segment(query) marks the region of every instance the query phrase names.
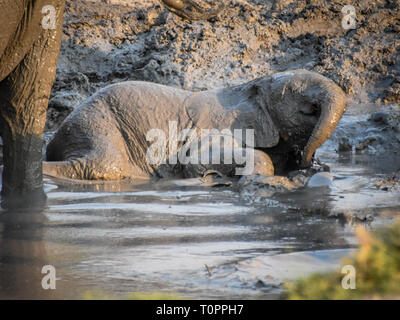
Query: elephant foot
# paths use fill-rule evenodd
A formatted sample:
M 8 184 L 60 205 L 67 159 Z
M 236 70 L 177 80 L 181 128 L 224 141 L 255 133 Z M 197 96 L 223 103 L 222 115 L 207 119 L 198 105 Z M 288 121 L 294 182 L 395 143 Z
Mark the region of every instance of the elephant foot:
M 46 196 L 43 190 L 42 169 L 42 151 L 43 141 L 41 137 L 36 135 L 27 135 L 16 135 L 13 137 L 7 136 L 3 137 L 4 145 L 4 165 L 2 177 L 1 206 L 5 209 L 26 209 L 43 207 L 46 201 Z
M 31 190 L 28 194 L 14 195 L 2 195 L 1 202 L 1 207 L 8 211 L 13 211 L 15 210 L 22 211 L 40 210 L 46 205 L 47 197 L 45 193 L 42 188 L 35 190 Z

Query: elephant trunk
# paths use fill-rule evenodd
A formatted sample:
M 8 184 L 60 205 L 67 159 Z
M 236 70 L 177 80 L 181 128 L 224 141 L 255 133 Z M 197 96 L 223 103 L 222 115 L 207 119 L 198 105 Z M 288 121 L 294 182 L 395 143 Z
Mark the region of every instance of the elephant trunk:
M 214 4 L 213 8 L 207 9 L 198 4 L 196 0 L 161 0 L 164 5 L 168 8 L 168 10 L 181 17 L 182 18 L 192 20 L 206 20 L 217 15 L 224 9 L 225 5 L 224 3 Z
M 301 167 L 304 168 L 311 166 L 311 160 L 317 148 L 319 148 L 332 134 L 346 108 L 347 100 L 346 96 L 342 90 L 330 80 L 325 79 L 317 84 L 320 88 L 318 97 L 317 98 L 318 104 L 320 108 L 320 116 L 318 121 L 312 132 L 312 133 L 303 151 Z

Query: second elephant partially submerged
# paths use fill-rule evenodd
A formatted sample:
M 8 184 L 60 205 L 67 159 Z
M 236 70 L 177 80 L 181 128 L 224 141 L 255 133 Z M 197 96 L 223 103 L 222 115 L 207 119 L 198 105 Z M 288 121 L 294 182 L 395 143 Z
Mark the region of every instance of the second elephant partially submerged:
M 346 104 L 346 97 L 342 90 L 330 80 L 318 74 L 304 70 L 295 70 L 260 78 L 238 86 L 199 92 L 193 92 L 148 82 L 130 81 L 111 85 L 99 91 L 82 104 L 67 118 L 48 145 L 44 173 L 51 176 L 85 180 L 120 180 L 125 178 L 150 177 L 178 177 L 199 175 L 207 169 L 215 169 L 215 165 L 205 163 L 191 164 L 174 163 L 170 164 L 155 164 L 148 161 L 148 150 L 152 143 L 148 139 L 148 133 L 156 129 L 169 133 L 172 122 L 177 131 L 209 129 L 223 130 L 254 129 L 254 174 L 272 175 L 276 172 L 282 174 L 290 170 L 309 166 L 315 150 L 330 137 L 345 110 Z M 184 141 L 179 141 L 173 152 L 180 152 L 185 145 Z M 236 147 L 250 147 L 240 141 Z M 170 158 L 174 156 L 171 152 L 165 158 Z M 217 168 L 223 168 L 227 166 L 222 164 Z M 229 168 L 239 165 L 234 163 Z M 170 136 L 167 144 L 171 144 Z

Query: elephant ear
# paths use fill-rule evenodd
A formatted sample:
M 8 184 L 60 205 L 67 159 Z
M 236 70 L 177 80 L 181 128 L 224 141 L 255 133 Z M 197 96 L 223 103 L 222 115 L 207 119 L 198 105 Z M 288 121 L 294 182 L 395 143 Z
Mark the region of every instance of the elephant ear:
M 257 107 L 256 116 L 254 117 L 255 143 L 255 148 L 270 148 L 276 146 L 279 142 L 279 131 L 270 114 L 268 111 L 267 104 L 271 103 L 269 93 L 271 91 L 266 88 L 266 83 L 257 83 L 257 82 L 253 84 L 252 89 L 255 94 L 255 99 Z
M 260 107 L 257 117 L 256 116 L 254 126 L 255 144 L 254 148 L 270 148 L 276 146 L 279 142 L 279 132 L 277 127 L 273 121 L 271 117 L 267 111 Z
M 279 141 L 279 132 L 277 127 L 269 114 L 266 110 L 261 108 L 258 103 L 244 103 L 239 107 L 241 110 L 240 117 L 236 119 L 234 127 L 236 129 L 254 129 L 254 145 L 250 145 L 249 143 L 242 142 L 249 147 L 256 148 L 269 148 L 273 147 L 277 145 Z M 246 142 L 251 142 L 246 139 Z
M 265 105 L 270 102 L 267 94 L 266 96 L 265 84 L 259 83 L 261 79 L 257 79 L 243 89 L 242 87 L 243 99 L 239 104 L 235 106 L 240 112 L 240 116 L 235 121 L 234 128 L 241 129 L 254 129 L 254 145 L 250 145 L 246 143 L 248 147 L 259 148 L 270 148 L 276 146 L 279 142 L 279 132 L 278 128 L 274 122 Z

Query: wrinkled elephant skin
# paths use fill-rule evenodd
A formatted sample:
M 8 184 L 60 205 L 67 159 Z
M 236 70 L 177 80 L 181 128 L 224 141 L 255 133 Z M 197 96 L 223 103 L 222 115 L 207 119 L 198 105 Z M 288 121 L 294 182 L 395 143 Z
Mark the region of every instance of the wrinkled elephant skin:
M 146 153 L 151 144 L 146 138 L 149 130 L 156 129 L 168 132 L 170 123 L 175 121 L 178 132 L 188 129 L 216 129 L 220 131 L 224 129 L 254 129 L 255 165 L 256 174 L 271 175 L 284 173 L 291 169 L 309 166 L 315 150 L 331 135 L 346 107 L 346 97 L 342 90 L 330 80 L 318 74 L 304 70 L 295 70 L 257 79 L 238 86 L 199 92 L 193 92 L 147 82 L 131 81 L 113 84 L 97 92 L 74 111 L 64 122 L 47 147 L 47 160 L 44 164 L 44 173 L 51 176 L 87 180 L 118 180 L 126 178 L 147 177 L 167 177 L 183 175 L 192 177 L 201 174 L 204 170 L 216 168 L 203 165 L 154 165 L 149 163 Z M 179 142 L 177 151 L 183 147 L 183 142 Z M 167 158 L 174 155 L 169 153 Z

